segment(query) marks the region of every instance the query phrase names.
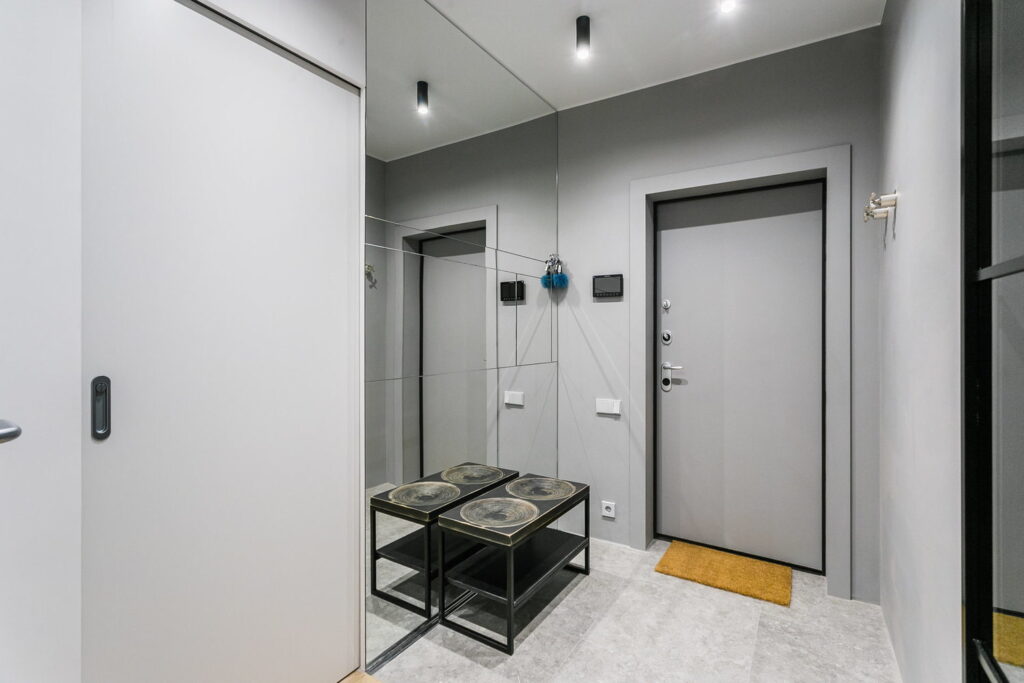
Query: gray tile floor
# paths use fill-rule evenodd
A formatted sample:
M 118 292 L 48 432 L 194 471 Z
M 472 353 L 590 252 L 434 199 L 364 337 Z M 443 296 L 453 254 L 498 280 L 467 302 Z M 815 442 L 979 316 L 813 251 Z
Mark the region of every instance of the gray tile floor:
M 566 572 L 523 608 L 515 655 L 510 657 L 438 626 L 375 674 L 382 683 L 588 682 L 773 681 L 821 683 L 829 681 L 861 681 L 877 683 L 900 681 L 880 609 L 875 605 L 827 597 L 823 578 L 795 572 L 792 607 L 786 608 L 656 573 L 653 568 L 668 545 L 658 540 L 645 552 L 594 539 L 591 576 L 584 577 Z M 493 611 L 482 605 L 467 612 L 474 623 L 497 626 Z

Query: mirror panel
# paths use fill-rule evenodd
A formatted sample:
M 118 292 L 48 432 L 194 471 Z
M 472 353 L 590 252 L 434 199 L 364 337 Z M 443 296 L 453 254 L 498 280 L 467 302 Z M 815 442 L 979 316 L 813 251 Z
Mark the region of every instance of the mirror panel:
M 368 497 L 464 462 L 475 462 L 557 477 L 557 295 L 540 286 L 547 258 L 557 250 L 557 115 L 546 103 L 423 0 L 375 0 L 367 6 L 365 293 L 365 478 Z M 366 655 L 371 672 L 421 634 L 429 624 L 424 608 L 429 589 L 430 614 L 436 614 L 436 591 L 420 568 L 393 550 L 397 546 L 426 549 L 423 526 L 377 510 L 368 517 L 367 585 Z M 427 82 L 428 110 L 417 112 L 417 82 Z

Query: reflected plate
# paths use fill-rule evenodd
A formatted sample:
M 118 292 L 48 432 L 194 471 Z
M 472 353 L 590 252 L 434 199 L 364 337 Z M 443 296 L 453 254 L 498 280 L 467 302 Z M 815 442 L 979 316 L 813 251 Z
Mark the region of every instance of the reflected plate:
M 533 503 L 517 498 L 485 498 L 472 501 L 462 506 L 459 512 L 465 521 L 478 526 L 496 528 L 509 527 L 524 524 L 533 520 L 539 515 L 539 510 Z
M 389 492 L 388 497 L 390 501 L 402 505 L 418 507 L 439 505 L 454 500 L 461 494 L 461 490 L 453 484 L 442 482 L 414 482 L 396 488 Z
M 559 500 L 569 497 L 576 491 L 575 486 L 569 482 L 559 479 L 540 477 L 529 477 L 515 480 L 506 486 L 506 490 L 511 494 L 519 498 L 544 501 Z
M 478 485 L 490 483 L 497 481 L 504 476 L 501 470 L 490 466 L 475 464 L 461 465 L 449 468 L 442 472 L 441 476 L 444 480 L 455 484 Z

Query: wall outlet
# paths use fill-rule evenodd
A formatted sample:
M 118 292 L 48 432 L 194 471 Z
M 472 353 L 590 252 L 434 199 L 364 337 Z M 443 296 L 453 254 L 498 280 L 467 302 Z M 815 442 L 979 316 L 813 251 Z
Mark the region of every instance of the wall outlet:
M 616 502 L 608 501 L 601 501 L 601 516 L 609 518 L 614 519 L 616 515 L 615 510 Z

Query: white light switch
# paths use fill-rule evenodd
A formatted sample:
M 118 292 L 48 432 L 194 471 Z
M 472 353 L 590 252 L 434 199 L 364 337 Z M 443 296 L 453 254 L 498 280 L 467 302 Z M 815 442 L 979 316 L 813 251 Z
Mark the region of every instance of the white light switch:
M 525 406 L 524 392 L 520 391 L 504 391 L 504 402 L 506 405 L 519 406 Z
M 611 415 L 621 415 L 621 400 L 617 399 L 597 398 L 596 401 L 596 411 L 598 414 Z

